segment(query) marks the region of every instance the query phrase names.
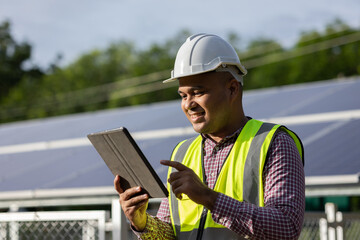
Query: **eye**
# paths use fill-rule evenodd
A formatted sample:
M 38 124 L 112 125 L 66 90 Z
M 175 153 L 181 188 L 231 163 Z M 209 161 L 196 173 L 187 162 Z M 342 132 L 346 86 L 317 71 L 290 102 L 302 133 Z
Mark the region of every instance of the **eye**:
M 184 94 L 179 94 L 182 99 L 185 99 L 186 97 L 186 95 Z
M 195 91 L 194 94 L 196 96 L 200 96 L 204 94 L 204 91 Z

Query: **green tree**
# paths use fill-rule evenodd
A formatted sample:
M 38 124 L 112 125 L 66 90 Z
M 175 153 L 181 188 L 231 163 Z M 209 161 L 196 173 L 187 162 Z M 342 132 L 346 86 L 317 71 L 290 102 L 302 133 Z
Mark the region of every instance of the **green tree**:
M 324 32 L 313 31 L 303 32 L 295 46 L 294 49 L 300 51 L 309 51 L 309 54 L 302 55 L 291 60 L 291 68 L 292 70 L 289 76 L 289 83 L 306 82 L 331 79 L 343 76 L 352 76 L 360 73 L 358 69 L 360 65 L 360 48 L 359 39 L 354 41 L 348 41 L 356 34 L 360 34 L 359 30 L 352 29 L 341 20 L 337 19 L 327 25 Z
M 10 89 L 14 88 L 25 76 L 29 81 L 38 79 L 44 74 L 39 68 L 35 66 L 31 66 L 26 69 L 24 67 L 29 61 L 31 57 L 31 51 L 32 49 L 30 44 L 26 42 L 19 43 L 15 41 L 11 34 L 10 22 L 6 21 L 0 24 L 0 102 L 4 100 L 6 96 L 8 96 Z
M 241 60 L 248 69 L 248 74 L 245 78 L 245 89 L 250 89 L 268 87 L 276 85 L 280 85 L 284 84 L 283 80 L 285 70 L 286 72 L 288 68 L 284 67 L 285 62 L 278 62 L 275 57 L 279 54 L 284 53 L 285 51 L 280 43 L 272 39 L 266 38 L 259 38 L 250 42 L 245 52 L 239 54 Z
M 178 49 L 191 32 L 185 30 L 180 32 L 172 38 L 160 43 L 154 43 L 145 49 L 139 49 L 130 41 L 121 41 L 115 42 L 103 49 L 95 49 L 81 56 L 74 62 L 64 67 L 58 67 L 56 63 L 50 66 L 51 71 L 42 76 L 40 69 L 38 75 L 34 74 L 36 68 L 28 70 L 22 68 L 30 57 L 31 48 L 29 44 L 17 44 L 10 36 L 9 25 L 3 24 L 1 34 L 1 61 L 7 63 L 0 65 L 0 74 L 4 74 L 4 69 L 8 69 L 8 76 L 18 76 L 10 81 L 0 97 L 0 121 L 9 121 L 50 116 L 140 104 L 169 100 L 178 98 L 176 85 L 161 84 L 161 80 L 168 78 Z M 242 62 L 249 71 L 245 79 L 245 89 L 259 88 L 336 78 L 340 76 L 350 76 L 360 74 L 360 29 L 352 29 L 340 20 L 336 20 L 326 26 L 325 31 L 310 31 L 301 33 L 299 39 L 293 47 L 288 49 L 283 48 L 280 43 L 272 39 L 260 37 L 251 41 L 245 49 L 241 51 L 237 48 L 240 38 L 232 31 L 228 36 L 229 41 L 234 44 Z M 17 62 L 17 67 L 8 68 L 9 62 Z M 5 78 L 0 76 L 3 85 L 10 77 Z M 9 61 L 10 57 L 21 60 L 15 61 Z
M 249 74 L 245 78 L 245 89 L 258 88 L 323 80 L 331 79 L 339 77 L 356 75 L 360 74 L 360 31 L 357 29 L 353 29 L 340 20 L 336 20 L 327 25 L 324 31 L 310 31 L 301 33 L 299 39 L 293 48 L 287 49 L 283 49 L 276 41 L 267 39 L 256 39 L 250 43 L 246 52 L 239 54 L 244 64 L 249 70 Z

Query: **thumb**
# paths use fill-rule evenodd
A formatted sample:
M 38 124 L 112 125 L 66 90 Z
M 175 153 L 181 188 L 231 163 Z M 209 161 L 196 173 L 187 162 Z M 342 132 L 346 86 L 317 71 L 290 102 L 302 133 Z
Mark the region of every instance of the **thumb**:
M 116 191 L 120 194 L 124 192 L 125 191 L 121 188 L 120 183 L 120 178 L 122 178 L 118 175 L 116 175 L 114 179 L 114 186 Z

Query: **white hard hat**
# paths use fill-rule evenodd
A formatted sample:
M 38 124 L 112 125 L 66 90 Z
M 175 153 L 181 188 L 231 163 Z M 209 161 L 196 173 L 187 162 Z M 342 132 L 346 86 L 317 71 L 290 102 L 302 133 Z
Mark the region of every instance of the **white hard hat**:
M 196 34 L 188 37 L 184 44 L 180 48 L 176 57 L 174 68 L 171 72 L 171 78 L 163 81 L 165 83 L 174 81 L 181 77 L 189 76 L 212 71 L 225 72 L 223 71 L 229 72 L 243 85 L 242 76 L 246 75 L 247 71 L 243 65 L 241 65 L 239 58 L 235 50 L 230 44 L 220 37 L 212 34 Z

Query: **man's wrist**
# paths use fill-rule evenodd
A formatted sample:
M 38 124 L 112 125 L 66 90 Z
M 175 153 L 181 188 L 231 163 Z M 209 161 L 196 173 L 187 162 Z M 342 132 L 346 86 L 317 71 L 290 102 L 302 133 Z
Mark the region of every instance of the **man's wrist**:
M 146 212 L 146 216 L 145 223 L 144 223 L 139 226 L 135 226 L 132 222 L 131 224 L 131 228 L 132 230 L 140 233 L 145 231 L 149 216 Z
M 219 193 L 211 189 L 209 189 L 209 191 L 205 196 L 205 201 L 203 205 L 204 205 L 208 210 L 213 211 L 213 210 L 215 206 L 216 201 L 219 194 Z

